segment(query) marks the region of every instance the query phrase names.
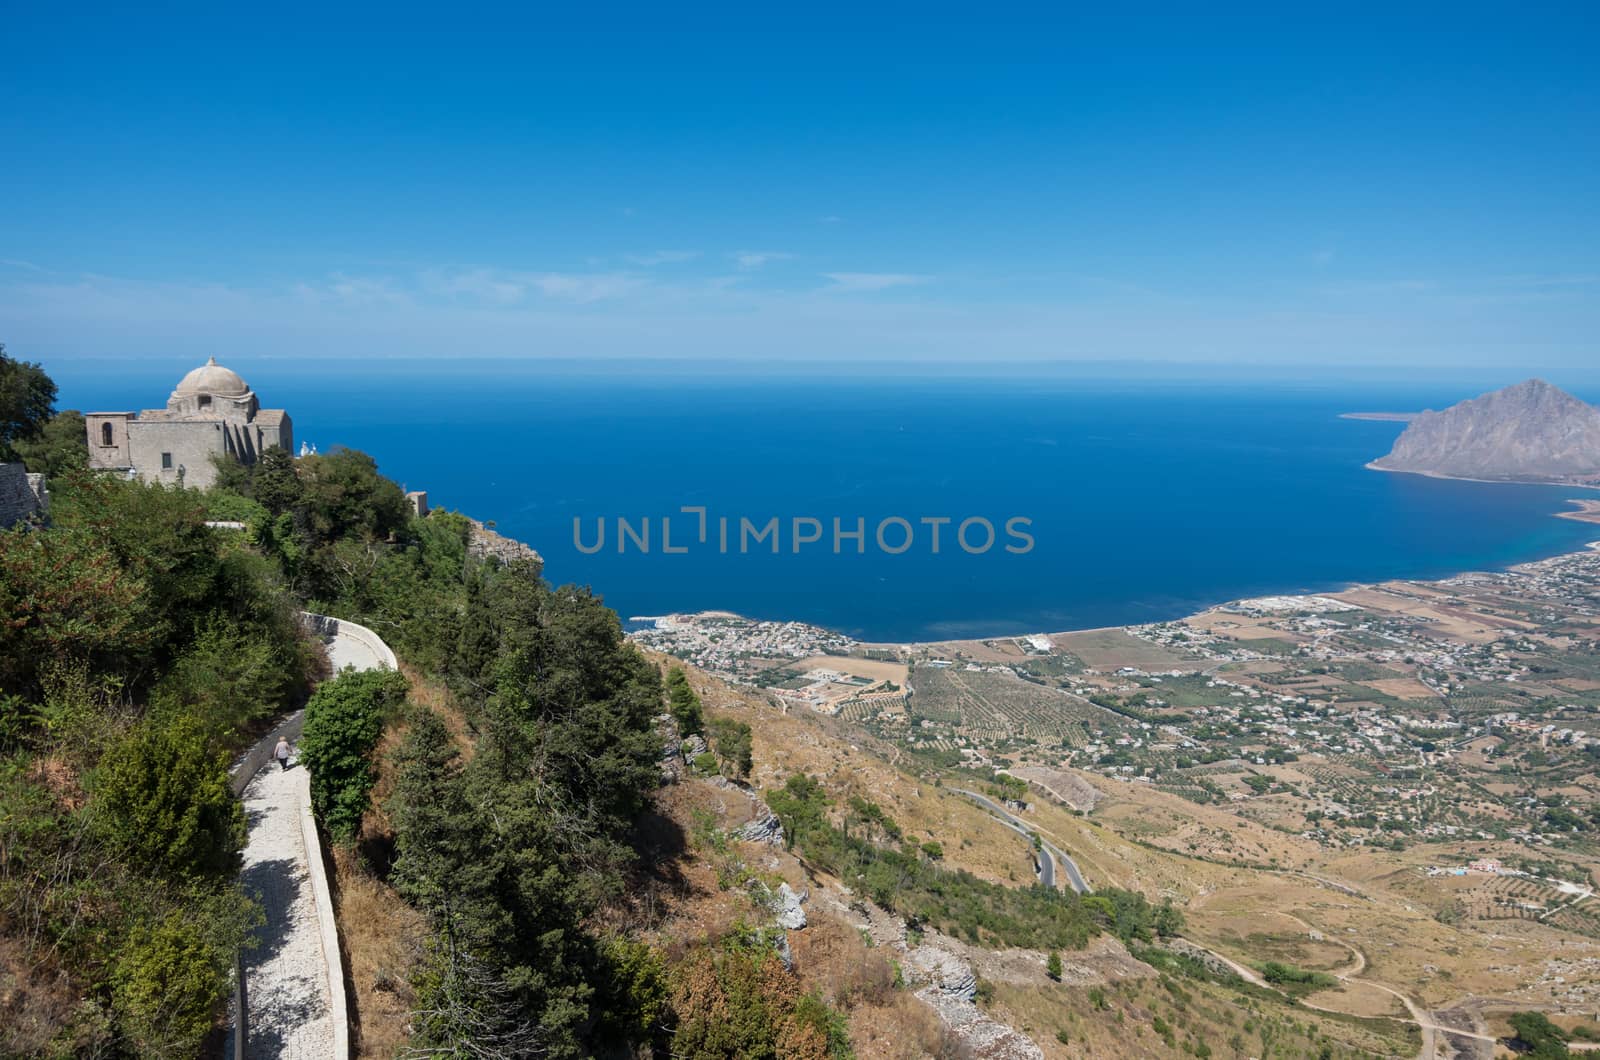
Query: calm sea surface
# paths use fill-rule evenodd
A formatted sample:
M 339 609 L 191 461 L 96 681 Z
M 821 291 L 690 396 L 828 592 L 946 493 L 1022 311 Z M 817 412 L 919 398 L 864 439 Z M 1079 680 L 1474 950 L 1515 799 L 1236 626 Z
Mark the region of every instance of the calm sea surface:
M 1484 388 L 1446 387 L 1175 385 L 1061 378 L 845 378 L 792 374 L 729 381 L 656 369 L 598 375 L 569 367 L 224 361 L 249 380 L 266 406 L 289 409 L 298 440 L 367 450 L 387 474 L 538 548 L 553 580 L 591 584 L 625 617 L 707 609 L 809 621 L 872 640 L 906 640 L 1067 629 L 1167 619 L 1243 595 L 1331 590 L 1353 582 L 1495 568 L 1575 549 L 1600 534 L 1600 527 L 1550 517 L 1576 489 L 1441 481 L 1365 470 L 1363 463 L 1387 451 L 1402 424 L 1339 420 L 1340 411 L 1440 407 Z M 190 363 L 46 364 L 61 386 L 62 407 L 117 409 L 159 407 Z M 997 542 L 983 554 L 965 554 L 954 540 L 955 523 L 978 516 L 996 526 Z M 916 534 L 905 553 L 886 554 L 873 539 L 878 522 L 898 515 Z M 651 553 L 617 552 L 616 518 L 650 522 Z M 739 519 L 760 525 L 779 518 L 782 553 L 763 543 L 739 554 Z M 1031 520 L 1032 550 L 1008 554 L 1004 523 L 1015 516 Z M 820 520 L 823 540 L 791 552 L 796 517 Z M 833 554 L 832 519 L 851 531 L 864 519 L 866 555 L 849 539 Z M 588 546 L 605 520 L 605 548 L 589 556 L 574 545 L 574 518 Z M 924 518 L 950 517 L 935 555 Z M 708 509 L 707 543 L 698 542 L 698 516 L 679 512 L 685 505 Z M 661 522 L 671 516 L 672 545 L 688 552 L 662 554 Z M 729 553 L 718 551 L 717 517 L 730 519 Z M 906 536 L 896 523 L 885 538 L 896 549 Z M 972 525 L 968 544 L 983 544 L 981 524 Z

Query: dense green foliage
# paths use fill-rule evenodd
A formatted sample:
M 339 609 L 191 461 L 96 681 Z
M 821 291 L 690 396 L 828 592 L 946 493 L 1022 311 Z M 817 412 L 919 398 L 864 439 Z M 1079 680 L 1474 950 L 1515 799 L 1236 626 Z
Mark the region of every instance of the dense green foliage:
M 1544 1013 L 1529 1011 L 1516 1013 L 1510 1017 L 1509 1022 L 1515 1035 L 1513 1042 L 1520 1054 L 1538 1060 L 1563 1060 L 1572 1054 L 1567 1044 L 1568 1035 L 1552 1022 Z
M 181 911 L 173 911 L 160 921 L 136 927 L 118 956 L 112 975 L 112 990 L 118 1011 L 123 1015 L 123 1030 L 138 1051 L 152 1055 L 192 1055 L 196 1043 L 204 1038 L 225 995 L 229 963 L 226 951 L 212 945 L 203 929 Z
M 678 726 L 680 734 L 686 737 L 704 731 L 703 709 L 697 694 L 690 685 L 682 668 L 674 666 L 667 671 L 666 682 L 669 710 Z
M 275 568 L 205 526 L 205 509 L 194 492 L 78 473 L 54 484 L 51 525 L 44 530 L 0 530 L 0 615 L 0 688 L 27 696 L 41 695 L 50 673 L 82 670 L 140 700 L 191 650 L 202 631 L 218 628 L 235 643 L 251 642 L 263 645 L 277 680 L 270 688 L 271 702 L 245 702 L 229 708 L 229 724 L 274 714 L 303 689 L 310 654 L 295 630 L 294 607 Z M 197 687 L 180 688 L 169 680 L 166 696 L 175 703 L 204 691 Z
M 0 462 L 18 459 L 17 443 L 37 439 L 53 414 L 57 389 L 54 383 L 37 363 L 16 360 L 7 354 L 4 344 L 0 342 Z
M 383 730 L 384 717 L 406 697 L 406 679 L 391 671 L 350 671 L 319 686 L 306 705 L 303 731 L 299 745 L 299 763 L 309 770 L 313 809 L 318 819 L 336 840 L 349 841 L 356 833 L 376 778 L 370 757 Z
M 1337 985 L 1337 980 L 1330 974 L 1304 969 L 1277 961 L 1266 961 L 1257 965 L 1257 969 L 1267 982 L 1297 997 Z
M 65 474 L 86 469 L 88 461 L 88 451 L 85 418 L 80 411 L 64 409 L 45 422 L 34 436 L 16 440 L 11 444 L 16 456 L 22 460 L 28 471 L 43 474 L 52 480 Z
M 31 983 L 45 1016 L 0 1020 L 0 1055 L 196 1055 L 218 1016 L 234 958 L 258 913 L 234 880 L 245 820 L 228 781 L 227 764 L 260 720 L 293 706 L 308 685 L 314 653 L 297 631 L 294 606 L 275 565 L 204 526 L 205 510 L 196 493 L 69 471 L 52 482 L 53 516 L 48 526 L 0 530 L 0 925 L 0 976 Z
M 228 757 L 207 740 L 206 727 L 193 717 L 181 716 L 165 723 L 152 719 L 137 725 L 104 755 L 93 776 L 91 790 L 101 812 L 100 819 L 111 841 L 136 863 L 174 880 L 198 876 L 227 876 L 235 872 L 246 832 L 242 808 L 228 785 Z
M 396 757 L 396 787 L 389 806 L 398 851 L 391 879 L 402 895 L 427 915 L 435 931 L 425 974 L 419 982 L 418 1046 L 445 1052 L 485 1037 L 558 1056 L 581 1056 L 595 1010 L 617 1002 L 596 992 L 609 958 L 582 922 L 603 901 L 618 895 L 623 867 L 632 856 L 622 839 L 659 777 L 659 748 L 651 725 L 663 697 L 658 673 L 624 641 L 617 617 L 584 589 L 547 587 L 531 562 L 476 572 L 450 669 L 478 736 L 471 762 L 463 762 L 443 724 L 421 711 Z

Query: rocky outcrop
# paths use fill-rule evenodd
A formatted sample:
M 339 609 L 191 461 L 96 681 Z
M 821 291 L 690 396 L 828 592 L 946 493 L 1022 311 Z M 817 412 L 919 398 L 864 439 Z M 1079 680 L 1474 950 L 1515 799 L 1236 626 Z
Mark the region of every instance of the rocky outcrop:
M 495 557 L 503 564 L 508 564 L 516 560 L 526 559 L 542 565 L 542 558 L 539 553 L 524 543 L 500 534 L 485 524 L 469 517 L 470 528 L 468 542 L 468 553 L 477 558 Z
M 784 843 L 784 832 L 780 821 L 763 803 L 758 809 L 758 815 L 734 832 L 733 837 L 739 840 L 762 843 L 775 846 Z
M 795 892 L 786 881 L 779 885 L 777 900 L 776 924 L 788 930 L 800 930 L 807 926 L 807 917 L 802 905 L 807 896 L 804 892 Z
M 686 774 L 686 765 L 682 756 L 682 741 L 678 726 L 674 718 L 667 712 L 653 718 L 653 724 L 662 748 L 660 761 L 661 779 L 664 784 L 676 783 Z
M 911 950 L 902 958 L 902 972 L 910 983 L 922 985 L 914 995 L 929 1005 L 962 1043 L 964 1054 L 983 1060 L 1043 1060 L 1043 1052 L 1030 1038 L 984 1013 L 976 1004 L 977 977 L 970 964 L 954 954 L 934 945 L 924 945 Z
M 1369 464 L 1370 468 L 1470 479 L 1588 483 L 1600 482 L 1600 410 L 1543 381 L 1534 379 L 1454 405 L 1442 412 L 1426 411 L 1413 418 L 1389 454 Z

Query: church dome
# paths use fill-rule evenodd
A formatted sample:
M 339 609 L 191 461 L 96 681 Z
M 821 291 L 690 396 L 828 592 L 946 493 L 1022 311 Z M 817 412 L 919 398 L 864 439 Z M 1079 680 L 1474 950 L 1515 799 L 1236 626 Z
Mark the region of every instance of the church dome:
M 174 394 L 205 394 L 239 397 L 249 393 L 249 387 L 238 374 L 218 364 L 212 356 L 205 365 L 188 372 L 178 385 Z

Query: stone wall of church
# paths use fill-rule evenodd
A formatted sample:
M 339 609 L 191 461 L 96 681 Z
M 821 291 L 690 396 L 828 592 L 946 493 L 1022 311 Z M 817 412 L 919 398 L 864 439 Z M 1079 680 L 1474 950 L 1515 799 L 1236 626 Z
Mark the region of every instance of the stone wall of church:
M 259 425 L 259 447 L 261 452 L 276 446 L 280 447 L 293 454 L 294 446 L 291 420 L 287 413 L 282 413 L 280 422 L 277 426 L 269 425 Z
M 224 424 L 219 421 L 153 421 L 136 420 L 129 423 L 128 430 L 132 465 L 143 479 L 170 484 L 182 483 L 192 488 L 207 488 L 215 482 L 217 475 L 211 456 L 228 452 Z
M 128 425 L 134 414 L 123 412 L 119 413 L 91 413 L 86 416 L 86 427 L 89 458 L 89 467 L 96 469 L 111 469 L 132 467 L 132 461 L 128 441 Z

